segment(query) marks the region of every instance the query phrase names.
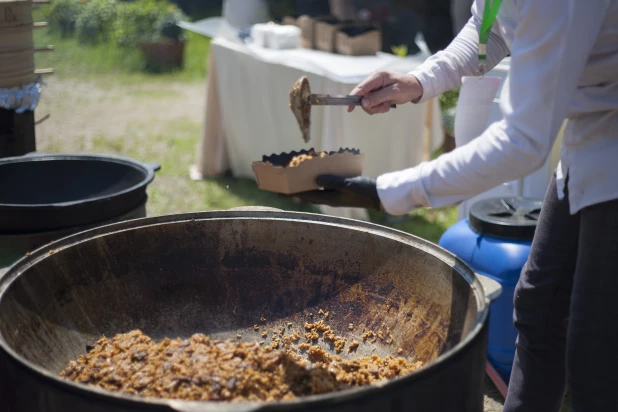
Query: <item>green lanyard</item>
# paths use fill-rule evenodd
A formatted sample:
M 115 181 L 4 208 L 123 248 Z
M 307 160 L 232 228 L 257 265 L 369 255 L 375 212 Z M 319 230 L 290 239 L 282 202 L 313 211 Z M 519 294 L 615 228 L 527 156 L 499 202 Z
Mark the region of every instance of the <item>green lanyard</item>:
M 485 67 L 484 62 L 486 59 L 487 44 L 491 30 L 498 13 L 501 4 L 501 0 L 486 0 L 484 7 L 483 16 L 479 36 L 478 58 L 479 62 L 479 71 L 484 75 Z

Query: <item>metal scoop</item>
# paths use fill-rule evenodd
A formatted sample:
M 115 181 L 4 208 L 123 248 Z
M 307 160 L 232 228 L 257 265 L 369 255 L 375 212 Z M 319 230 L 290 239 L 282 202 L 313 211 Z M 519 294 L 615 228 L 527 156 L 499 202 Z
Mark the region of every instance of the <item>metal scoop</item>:
M 347 95 L 312 94 L 307 77 L 303 76 L 296 81 L 290 92 L 290 107 L 298 123 L 306 143 L 310 140 L 310 114 L 312 105 L 345 106 L 361 106 L 362 96 Z M 396 108 L 396 104 L 392 104 L 390 108 Z

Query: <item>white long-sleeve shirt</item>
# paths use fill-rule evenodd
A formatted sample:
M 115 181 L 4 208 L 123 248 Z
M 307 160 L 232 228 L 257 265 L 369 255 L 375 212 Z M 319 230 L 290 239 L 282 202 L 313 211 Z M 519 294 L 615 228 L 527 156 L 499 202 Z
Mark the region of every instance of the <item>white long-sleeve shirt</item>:
M 379 196 L 386 211 L 399 216 L 419 207 L 439 207 L 458 203 L 488 190 L 502 183 L 526 176 L 541 167 L 549 155 L 564 119 L 568 119 L 563 139 L 560 162 L 557 169 L 558 197 L 563 198 L 564 180 L 568 172 L 569 200 L 572 214 L 587 206 L 618 198 L 618 0 L 503 0 L 497 21 L 492 30 L 487 49 L 488 67 L 492 68 L 510 52 L 511 58 L 508 87 L 504 87 L 501 96 L 502 120 L 491 124 L 483 134 L 469 143 L 435 159 L 412 168 L 379 176 L 377 180 Z M 460 85 L 462 76 L 477 75 L 478 32 L 485 0 L 477 0 L 472 9 L 473 17 L 448 48 L 430 58 L 411 74 L 417 77 L 423 88 L 422 102 Z

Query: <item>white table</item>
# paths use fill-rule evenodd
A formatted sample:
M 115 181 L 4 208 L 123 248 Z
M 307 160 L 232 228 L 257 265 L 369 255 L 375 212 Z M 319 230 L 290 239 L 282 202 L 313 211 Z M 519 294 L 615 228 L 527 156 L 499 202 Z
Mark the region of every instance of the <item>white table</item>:
M 385 172 L 413 167 L 424 160 L 424 149 L 434 150 L 442 144 L 443 136 L 438 99 L 433 99 L 428 132 L 424 137 L 428 104 L 400 106 L 384 116 L 367 116 L 360 108 L 349 114 L 344 107 L 313 107 L 312 112 L 311 140 L 309 144 L 304 143 L 294 117 L 289 108 L 289 91 L 295 81 L 302 75 L 307 75 L 314 93 L 347 94 L 357 84 L 378 68 L 407 73 L 426 59 L 427 52 L 406 59 L 387 54 L 353 57 L 304 49 L 282 50 L 263 49 L 221 36 L 212 40 L 209 60 L 205 123 L 196 163 L 192 169 L 192 178 L 197 179 L 221 174 L 229 170 L 236 176 L 253 178 L 251 163 L 261 159 L 262 155 L 313 147 L 317 150 L 335 150 L 341 147 L 359 148 L 365 155 L 364 175 L 376 177 Z M 366 220 L 366 210 L 322 208 L 325 213 Z

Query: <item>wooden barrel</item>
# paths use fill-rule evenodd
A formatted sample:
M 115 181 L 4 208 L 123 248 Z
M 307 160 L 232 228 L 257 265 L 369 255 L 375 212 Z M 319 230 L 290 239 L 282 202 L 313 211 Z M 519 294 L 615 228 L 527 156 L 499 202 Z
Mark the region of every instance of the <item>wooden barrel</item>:
M 23 86 L 34 82 L 35 78 L 34 72 L 35 70 L 33 55 L 34 55 L 34 48 L 30 47 L 22 50 L 6 51 L 0 51 L 0 88 L 9 88 Z
M 0 30 L 9 27 L 24 25 L 33 25 L 32 12 L 32 0 L 0 0 Z
M 23 25 L 19 26 L 16 26 L 0 29 L 0 52 L 18 50 L 33 47 L 33 34 L 31 25 Z
M 18 87 L 32 83 L 35 79 L 34 68 L 34 61 L 32 5 L 32 0 L 0 0 L 0 88 Z

